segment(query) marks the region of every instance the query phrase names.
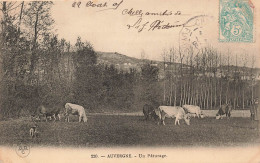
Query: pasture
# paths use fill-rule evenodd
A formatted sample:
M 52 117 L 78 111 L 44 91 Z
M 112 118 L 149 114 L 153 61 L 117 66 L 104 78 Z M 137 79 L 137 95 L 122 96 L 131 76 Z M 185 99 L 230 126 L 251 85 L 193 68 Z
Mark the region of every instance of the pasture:
M 174 119 L 165 119 L 166 126 L 158 125 L 153 121 L 145 121 L 143 116 L 111 115 L 89 115 L 87 123 L 77 123 L 77 116 L 70 119 L 74 122 L 65 123 L 63 118 L 61 122 L 38 122 L 39 128 L 39 137 L 34 139 L 30 138 L 29 133 L 29 129 L 33 124 L 29 118 L 23 118 L 14 120 L 2 121 L 0 123 L 0 145 L 6 145 L 11 146 L 14 144 L 24 143 L 31 144 L 34 146 L 51 146 L 55 147 L 59 146 L 88 147 L 123 147 L 127 146 L 131 147 L 150 146 L 179 147 L 184 146 L 188 147 L 195 146 L 230 146 L 253 145 L 260 142 L 259 139 L 258 121 L 252 121 L 248 118 L 234 117 L 229 120 L 227 119 L 217 120 L 213 117 L 209 117 L 202 119 L 192 118 L 190 127 L 184 123 L 184 120 L 180 120 L 181 126 L 174 126 Z

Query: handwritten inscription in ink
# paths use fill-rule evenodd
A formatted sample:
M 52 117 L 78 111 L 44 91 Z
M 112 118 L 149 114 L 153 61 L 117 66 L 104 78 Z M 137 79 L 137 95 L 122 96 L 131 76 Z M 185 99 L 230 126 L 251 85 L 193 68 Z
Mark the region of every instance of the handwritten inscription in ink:
M 136 20 L 127 23 L 126 26 L 128 30 L 133 30 L 131 29 L 137 30 L 138 33 L 145 31 L 152 31 L 170 29 L 174 28 L 183 27 L 185 22 L 182 21 L 179 16 L 183 16 L 182 12 L 179 10 L 174 11 L 167 9 L 165 9 L 157 11 L 151 10 L 152 11 L 146 10 L 141 9 L 143 8 L 136 9 L 132 7 L 128 7 L 130 8 L 123 8 L 121 11 L 121 15 L 125 17 L 129 16 L 130 17 L 136 18 Z M 99 12 L 99 11 L 114 10 L 118 10 L 119 7 L 123 5 L 124 0 L 114 0 L 96 1 L 92 0 L 94 1 L 88 1 L 84 2 L 84 4 L 80 1 L 72 3 L 72 7 L 76 8 L 80 8 L 84 7 L 94 9 Z M 166 17 L 170 17 L 173 16 L 177 18 L 178 19 L 172 19 L 171 22 L 167 22 L 164 18 Z
M 115 10 L 119 8 L 118 7 L 123 3 L 123 0 L 122 0 L 118 2 L 113 1 L 115 2 L 108 1 L 102 2 L 97 2 L 99 3 L 92 1 L 91 1 L 84 2 L 84 5 L 82 1 L 81 3 L 81 1 L 75 2 L 72 3 L 72 7 L 77 8 L 85 7 L 88 8 L 97 8 L 102 9 L 97 11 L 111 10 Z
M 122 11 L 122 15 L 137 16 L 137 17 L 150 16 L 166 16 L 177 15 L 181 15 L 181 11 L 177 11 L 175 12 L 167 10 L 166 10 L 159 12 L 154 12 L 144 11 L 140 9 L 134 10 L 136 9 L 132 8 L 130 9 L 123 9 Z
M 133 29 L 131 28 L 137 29 L 138 32 L 142 32 L 144 30 L 151 31 L 165 29 L 175 28 L 179 27 L 183 27 L 184 24 L 180 23 L 178 22 L 180 21 L 175 22 L 175 24 L 171 24 L 167 22 L 165 22 L 161 20 L 156 20 L 151 22 L 149 21 L 145 21 L 143 22 L 142 18 L 139 18 L 135 23 L 130 25 L 131 24 L 127 24 L 128 29 Z
M 158 30 L 169 29 L 183 26 L 183 23 L 181 23 L 178 21 L 174 21 L 170 23 L 165 21 L 165 20 L 158 19 L 150 20 L 151 18 L 156 17 L 156 18 L 163 17 L 176 16 L 180 16 L 182 15 L 181 11 L 172 11 L 167 9 L 159 11 L 145 11 L 141 9 L 137 9 L 132 8 L 128 9 L 123 9 L 121 14 L 125 16 L 135 17 L 139 18 L 133 23 L 130 23 L 126 25 L 128 30 L 132 29 L 136 29 L 139 33 L 145 30 L 148 31 L 153 31 Z M 145 20 L 149 19 L 148 20 L 148 21 Z

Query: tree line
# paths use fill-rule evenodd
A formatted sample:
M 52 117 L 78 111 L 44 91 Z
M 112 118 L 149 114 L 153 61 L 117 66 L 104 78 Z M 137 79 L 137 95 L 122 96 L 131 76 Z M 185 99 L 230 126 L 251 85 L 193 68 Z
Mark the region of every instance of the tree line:
M 180 49 L 172 48 L 163 52 L 162 55 L 164 62 L 163 70 L 165 77 L 163 80 L 164 94 L 163 101 L 169 105 L 176 105 L 191 104 L 199 106 L 206 109 L 212 109 L 217 108 L 223 104 L 231 104 L 234 109 L 244 109 L 250 106 L 253 100 L 258 97 L 259 91 L 259 70 L 255 66 L 255 56 L 250 56 L 248 54 L 232 56 L 228 49 L 226 53 L 218 51 L 212 47 L 206 47 L 195 52 L 194 48 L 190 47 L 186 49 L 186 53 L 183 53 Z M 177 61 L 179 64 L 173 63 Z

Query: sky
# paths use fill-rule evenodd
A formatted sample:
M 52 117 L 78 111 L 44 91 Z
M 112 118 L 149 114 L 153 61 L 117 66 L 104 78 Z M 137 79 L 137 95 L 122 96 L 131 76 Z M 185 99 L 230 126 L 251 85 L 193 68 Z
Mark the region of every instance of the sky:
M 95 51 L 112 52 L 117 52 L 129 56 L 137 58 L 141 58 L 141 53 L 144 53 L 146 59 L 163 60 L 162 54 L 164 50 L 168 50 L 172 47 L 183 49 L 187 48 L 190 42 L 182 41 L 185 31 L 189 30 L 193 30 L 197 27 L 199 30 L 197 34 L 193 33 L 188 39 L 198 39 L 199 46 L 194 47 L 195 51 L 209 45 L 213 47 L 224 54 L 237 55 L 239 59 L 247 58 L 249 67 L 254 55 L 255 66 L 260 67 L 259 57 L 260 45 L 259 41 L 260 37 L 259 30 L 260 26 L 259 19 L 255 17 L 260 15 L 255 9 L 259 7 L 260 1 L 252 0 L 255 7 L 254 12 L 254 43 L 241 43 L 219 42 L 219 10 L 220 6 L 218 1 L 212 0 L 152 0 L 94 0 L 92 1 L 75 1 L 81 2 L 80 6 L 72 7 L 74 1 L 55 1 L 52 10 L 52 15 L 55 21 L 55 27 L 60 38 L 64 38 L 74 44 L 78 36 L 85 40 L 89 41 L 94 47 Z M 177 25 L 187 23 L 187 28 L 175 27 L 167 29 L 150 29 L 151 24 L 160 22 L 160 25 Z M 153 15 L 145 15 L 152 13 L 164 13 L 164 15 L 157 16 Z M 100 7 L 91 7 L 86 5 L 90 3 L 102 6 Z M 197 26 L 193 26 L 197 22 L 199 22 Z M 140 30 L 145 23 L 144 29 Z M 195 17 L 195 20 L 189 20 Z M 191 28 L 187 22 L 190 22 Z M 195 16 L 202 16 L 197 18 Z

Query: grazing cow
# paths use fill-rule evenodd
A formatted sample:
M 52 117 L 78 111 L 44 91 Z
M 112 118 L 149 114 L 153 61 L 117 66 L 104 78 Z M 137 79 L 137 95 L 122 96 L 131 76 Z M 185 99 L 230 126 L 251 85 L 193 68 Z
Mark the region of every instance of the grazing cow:
M 69 122 L 69 114 L 76 115 L 80 116 L 79 117 L 79 121 L 80 123 L 83 118 L 83 122 L 87 122 L 87 117 L 85 111 L 85 110 L 82 106 L 70 103 L 66 103 L 65 106 L 65 121 Z
M 251 107 L 250 108 L 251 117 L 250 115 L 251 119 L 252 120 L 257 120 L 257 111 L 258 105 L 259 101 L 258 103 L 258 98 L 257 98 L 255 99 L 254 99 Z
M 229 119 L 231 115 L 232 106 L 229 104 L 224 104 L 223 106 L 222 104 L 216 115 L 216 119 L 222 119 L 225 114 L 227 115 L 225 116 Z
M 204 117 L 202 113 L 202 111 L 201 111 L 199 106 L 191 105 L 184 105 L 182 106 L 183 108 L 186 112 L 186 113 L 195 114 L 195 118 L 197 116 L 199 118 L 203 118 Z
M 158 118 L 155 112 L 155 111 L 154 107 L 148 104 L 145 104 L 143 107 L 143 113 L 146 121 L 147 120 L 152 119 L 156 120 Z
M 45 121 L 47 122 L 47 118 L 49 117 L 53 117 L 55 122 L 56 120 L 56 118 L 57 116 L 60 121 L 60 110 L 61 110 L 60 108 L 56 108 L 46 107 L 44 105 L 40 105 L 37 109 L 36 112 L 36 116 L 34 116 L 36 120 L 41 120 L 40 116 L 41 118 L 41 116 L 45 117 Z
M 187 114 L 185 112 L 183 108 L 179 106 L 159 106 L 158 111 L 159 109 L 159 115 L 158 115 L 163 125 L 165 125 L 165 121 L 164 123 L 165 117 L 172 118 L 176 117 L 175 122 L 175 126 L 178 123 L 179 126 L 180 124 L 179 120 L 182 119 L 184 119 L 187 125 L 190 125 L 190 116 Z

